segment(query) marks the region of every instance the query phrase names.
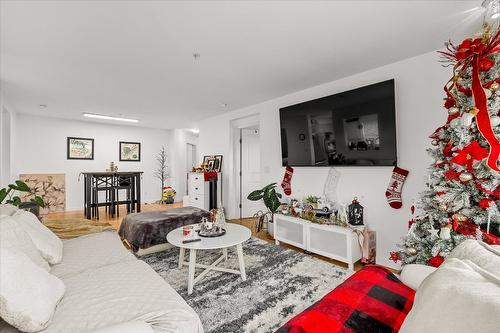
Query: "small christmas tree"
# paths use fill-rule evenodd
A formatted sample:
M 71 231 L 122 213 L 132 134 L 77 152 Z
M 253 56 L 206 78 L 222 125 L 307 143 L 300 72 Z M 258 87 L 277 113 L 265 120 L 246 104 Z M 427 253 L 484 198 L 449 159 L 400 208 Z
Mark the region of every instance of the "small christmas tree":
M 163 203 L 163 190 L 165 186 L 166 180 L 167 180 L 169 176 L 168 167 L 168 157 L 167 152 L 164 146 L 163 145 L 160 151 L 157 155 L 156 158 L 157 164 L 157 168 L 154 173 L 154 177 L 156 177 L 161 183 L 161 194 L 160 198 L 162 198 L 160 201 Z
M 424 213 L 415 219 L 411 220 L 408 234 L 399 246 L 399 250 L 391 253 L 391 259 L 406 264 L 415 263 L 439 266 L 454 247 L 468 238 L 476 238 L 490 244 L 500 244 L 500 217 L 498 207 L 500 196 L 500 171 L 498 164 L 500 149 L 500 113 L 500 37 L 498 29 L 492 33 L 490 26 L 485 26 L 480 37 L 473 39 L 466 39 L 458 46 L 447 43 L 447 50 L 441 53 L 443 60 L 453 67 L 453 75 L 444 88 L 446 95 L 444 106 L 447 110 L 448 116 L 446 124 L 440 127 L 430 136 L 433 148 L 427 150 L 435 162 L 429 167 L 429 178 L 427 190 L 421 194 L 421 199 L 418 206 Z

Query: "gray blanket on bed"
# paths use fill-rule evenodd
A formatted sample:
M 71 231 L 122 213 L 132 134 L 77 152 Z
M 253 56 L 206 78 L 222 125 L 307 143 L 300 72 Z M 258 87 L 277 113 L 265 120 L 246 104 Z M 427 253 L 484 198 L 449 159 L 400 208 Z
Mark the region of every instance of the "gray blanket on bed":
M 183 207 L 174 209 L 146 212 L 128 214 L 123 220 L 121 224 L 118 232 L 121 238 L 129 243 L 135 252 L 140 248 L 144 249 L 159 244 L 166 243 L 166 237 L 169 232 L 177 228 L 182 226 L 200 222 L 203 217 L 210 217 L 210 212 L 194 207 Z

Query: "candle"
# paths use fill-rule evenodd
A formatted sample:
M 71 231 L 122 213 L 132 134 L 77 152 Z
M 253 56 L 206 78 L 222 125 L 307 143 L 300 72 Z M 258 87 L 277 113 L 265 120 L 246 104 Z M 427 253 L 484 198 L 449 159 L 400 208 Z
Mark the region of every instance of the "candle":
M 488 215 L 487 228 L 487 232 L 489 235 L 490 231 L 490 226 L 491 214 L 491 210 L 488 210 Z

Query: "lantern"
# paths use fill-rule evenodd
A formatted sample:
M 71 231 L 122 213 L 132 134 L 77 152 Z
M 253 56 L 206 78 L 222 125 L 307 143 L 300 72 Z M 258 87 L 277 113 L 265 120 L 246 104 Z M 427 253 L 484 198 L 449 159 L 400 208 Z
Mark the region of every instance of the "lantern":
M 355 197 L 352 202 L 348 207 L 348 220 L 349 224 L 356 226 L 364 225 L 363 224 L 363 206 L 360 205 L 356 197 Z

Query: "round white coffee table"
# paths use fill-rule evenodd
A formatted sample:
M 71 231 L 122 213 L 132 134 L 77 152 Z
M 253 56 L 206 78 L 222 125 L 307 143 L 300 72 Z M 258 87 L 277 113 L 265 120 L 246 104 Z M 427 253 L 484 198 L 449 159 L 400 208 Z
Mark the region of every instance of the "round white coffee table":
M 189 267 L 188 272 L 188 294 L 192 294 L 194 284 L 201 280 L 208 272 L 212 270 L 241 275 L 242 280 L 245 281 L 246 277 L 243 254 L 242 243 L 249 239 L 251 235 L 250 229 L 240 225 L 230 223 L 226 223 L 224 229 L 227 231 L 225 235 L 218 237 L 200 237 L 201 241 L 187 243 L 183 243 L 184 238 L 182 234 L 182 226 L 168 233 L 167 238 L 168 243 L 180 248 L 179 263 L 179 268 L 186 264 Z M 196 263 L 197 250 L 212 250 L 214 249 L 222 249 L 222 256 L 215 260 L 211 265 L 207 265 Z M 230 269 L 216 266 L 222 261 L 227 259 L 227 249 L 232 246 L 236 246 L 239 264 L 239 270 Z M 204 268 L 206 269 L 195 278 L 195 267 Z M 186 248 L 190 251 L 189 262 L 184 262 L 184 257 Z

